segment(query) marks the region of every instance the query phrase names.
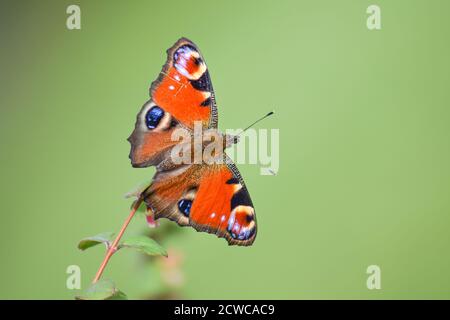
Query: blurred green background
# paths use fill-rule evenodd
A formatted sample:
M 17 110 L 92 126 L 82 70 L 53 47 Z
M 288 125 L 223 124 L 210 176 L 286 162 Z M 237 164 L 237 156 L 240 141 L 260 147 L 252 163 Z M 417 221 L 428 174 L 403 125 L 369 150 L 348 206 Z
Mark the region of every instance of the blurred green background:
M 252 247 L 229 247 L 223 239 L 184 228 L 164 244 L 183 253 L 184 282 L 178 293 L 184 298 L 295 298 L 299 299 L 334 298 L 450 298 L 449 230 L 450 226 L 450 90 L 449 1 L 360 1 L 317 1 L 1 1 L 0 15 L 1 53 L 0 66 L 0 144 L 1 148 L 0 299 L 71 299 L 79 292 L 66 289 L 66 267 L 75 264 L 81 267 L 83 289 L 89 284 L 103 258 L 104 248 L 97 247 L 84 253 L 75 248 L 79 239 L 99 232 L 117 230 L 129 212 L 130 201 L 122 196 L 139 183 L 150 180 L 155 169 L 132 169 L 128 157 L 129 145 L 126 139 L 134 127 L 135 116 L 148 97 L 148 86 L 157 76 L 166 58 L 165 50 L 184 35 L 200 46 L 208 64 L 219 104 L 219 128 L 240 128 L 273 108 L 277 115 L 257 126 L 280 129 L 280 170 L 277 176 L 260 176 L 258 165 L 239 165 L 256 207 L 259 226 L 257 239 Z M 139 254 L 125 251 L 113 257 L 104 274 L 132 298 L 141 298 L 145 290 L 158 282 L 157 274 L 141 267 Z M 371 3 L 381 6 L 382 30 L 368 31 L 366 9 Z M 81 6 L 81 30 L 66 29 L 66 7 L 73 3 Z M 380 265 L 382 290 L 368 290 L 366 268 L 371 264 Z M 137 234 L 147 229 L 143 216 L 136 217 L 126 234 Z

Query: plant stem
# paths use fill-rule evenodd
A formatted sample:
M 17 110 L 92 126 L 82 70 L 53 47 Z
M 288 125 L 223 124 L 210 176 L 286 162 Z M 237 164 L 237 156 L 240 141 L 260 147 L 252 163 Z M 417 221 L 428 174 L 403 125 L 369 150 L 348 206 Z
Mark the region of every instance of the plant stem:
M 135 203 L 129 215 L 122 226 L 122 227 L 119 233 L 113 242 L 110 246 L 102 263 L 100 266 L 92 283 L 96 283 L 100 278 L 102 274 L 112 255 L 117 251 L 117 247 L 119 242 L 125 231 L 131 220 L 140 206 L 144 198 L 140 197 L 139 198 Z

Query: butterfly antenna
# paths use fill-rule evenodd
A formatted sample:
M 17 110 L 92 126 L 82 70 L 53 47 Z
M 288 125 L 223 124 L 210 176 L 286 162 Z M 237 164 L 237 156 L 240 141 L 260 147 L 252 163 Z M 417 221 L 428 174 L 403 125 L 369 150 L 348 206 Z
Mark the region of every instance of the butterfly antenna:
M 245 132 L 247 130 L 259 122 L 270 116 L 274 114 L 274 112 L 272 111 L 270 112 L 264 116 L 257 120 L 247 127 L 241 131 L 238 135 L 238 136 Z

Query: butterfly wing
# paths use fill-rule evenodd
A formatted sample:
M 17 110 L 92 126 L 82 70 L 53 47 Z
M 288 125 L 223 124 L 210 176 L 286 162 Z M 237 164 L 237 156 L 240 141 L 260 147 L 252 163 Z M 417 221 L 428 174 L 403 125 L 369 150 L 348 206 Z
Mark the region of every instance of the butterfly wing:
M 134 167 L 145 167 L 158 164 L 165 158 L 170 150 L 176 143 L 171 138 L 173 131 L 180 126 L 189 129 L 193 129 L 195 121 L 201 121 L 203 128 L 217 128 L 217 109 L 213 90 L 208 70 L 205 61 L 198 48 L 193 42 L 182 37 L 172 47 L 167 50 L 167 60 L 159 76 L 152 84 L 150 90 L 150 99 L 142 108 L 138 115 L 134 131 L 128 139 L 131 144 L 130 158 Z
M 217 110 L 214 93 L 208 69 L 205 60 L 196 45 L 191 41 L 185 38 L 180 38 L 172 47 L 167 50 L 167 61 L 162 70 L 157 80 L 153 82 L 150 90 L 153 100 L 161 107 L 169 112 L 182 123 L 189 128 L 193 128 L 195 121 L 201 121 L 204 128 L 217 128 Z
M 143 196 L 148 207 L 154 214 L 155 218 L 168 218 L 183 226 L 192 226 L 197 230 L 215 234 L 226 239 L 230 245 L 251 245 L 256 237 L 256 219 L 253 205 L 244 183 L 237 169 L 229 160 L 224 164 L 167 165 L 171 150 L 178 142 L 171 138 L 176 128 L 184 128 L 192 131 L 195 122 L 200 121 L 203 128 L 217 128 L 217 110 L 214 93 L 206 63 L 197 46 L 183 37 L 167 50 L 167 61 L 158 77 L 152 84 L 150 90 L 151 98 L 142 108 L 137 117 L 135 129 L 129 139 L 131 146 L 130 158 L 134 167 L 144 167 L 157 164 L 157 172 L 150 186 L 144 191 Z
M 256 236 L 256 217 L 251 199 L 243 181 L 235 165 L 231 161 L 226 164 L 202 165 L 190 165 L 178 170 L 176 174 L 172 171 L 158 171 L 151 185 L 146 191 L 144 197 L 146 204 L 153 212 L 156 218 L 168 218 L 183 226 L 192 226 L 198 231 L 208 232 L 226 239 L 230 245 L 240 245 L 247 246 L 252 244 Z
M 172 139 L 172 135 L 176 129 L 181 127 L 178 121 L 169 113 L 158 106 L 150 99 L 142 108 L 137 117 L 134 131 L 128 139 L 131 145 L 129 157 L 133 167 L 146 167 L 158 164 L 169 156 L 171 148 L 178 143 Z

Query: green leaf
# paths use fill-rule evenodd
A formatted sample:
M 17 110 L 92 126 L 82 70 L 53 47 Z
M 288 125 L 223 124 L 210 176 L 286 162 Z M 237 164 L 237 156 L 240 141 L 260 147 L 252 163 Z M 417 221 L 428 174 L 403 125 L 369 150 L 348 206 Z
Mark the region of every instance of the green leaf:
M 117 289 L 113 281 L 108 279 L 100 280 L 90 286 L 81 296 L 77 296 L 76 299 L 81 300 L 122 300 L 126 299 L 126 295 L 121 291 Z
M 126 294 L 119 290 L 115 292 L 115 294 L 107 299 L 105 300 L 128 300 L 127 296 L 126 295 Z
M 106 232 L 100 234 L 82 239 L 78 244 L 78 248 L 81 250 L 85 250 L 101 243 L 104 243 L 108 245 L 112 242 L 114 234 L 114 233 L 110 232 Z
M 132 237 L 125 240 L 122 243 L 119 247 L 125 247 L 134 248 L 140 251 L 149 255 L 155 256 L 156 255 L 162 255 L 167 257 L 167 253 L 165 249 L 157 243 L 157 242 L 150 238 L 145 236 L 135 236 L 137 237 Z

